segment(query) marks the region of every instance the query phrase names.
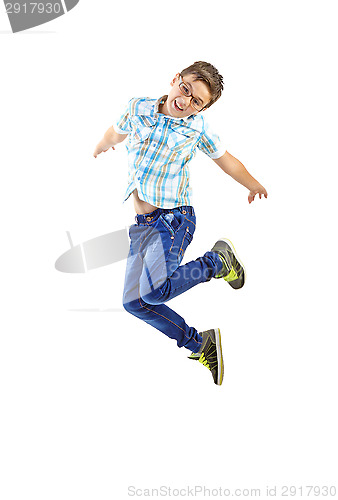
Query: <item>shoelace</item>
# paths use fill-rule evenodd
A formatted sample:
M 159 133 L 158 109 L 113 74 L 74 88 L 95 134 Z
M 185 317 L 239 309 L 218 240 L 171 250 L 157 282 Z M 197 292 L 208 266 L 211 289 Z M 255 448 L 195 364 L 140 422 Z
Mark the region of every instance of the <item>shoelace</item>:
M 210 367 L 208 362 L 204 355 L 204 352 L 200 355 L 199 362 L 203 364 L 205 366 L 210 370 Z
M 231 263 L 229 264 L 224 256 L 219 252 L 217 252 L 221 261 L 223 265 L 222 270 L 214 277 L 221 277 L 224 270 L 228 271 L 228 274 L 222 277 L 225 277 L 229 275 L 233 270 L 233 265 L 230 270 L 229 272 L 229 265 L 231 265 Z
M 225 278 L 229 281 L 234 281 L 232 280 L 238 279 L 238 275 L 234 268 L 235 267 L 233 267 L 230 272 L 229 274 L 224 277 Z

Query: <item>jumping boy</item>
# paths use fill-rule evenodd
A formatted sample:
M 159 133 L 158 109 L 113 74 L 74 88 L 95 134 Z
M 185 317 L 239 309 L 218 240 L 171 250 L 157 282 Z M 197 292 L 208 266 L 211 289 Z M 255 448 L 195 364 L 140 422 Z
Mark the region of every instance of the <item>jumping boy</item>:
M 211 132 L 201 113 L 220 98 L 223 88 L 223 78 L 212 64 L 200 61 L 179 72 L 172 80 L 170 93 L 158 99 L 142 98 L 131 99 L 125 112 L 115 126 L 108 129 L 94 151 L 94 157 L 128 138 L 127 146 L 129 167 L 127 188 L 125 200 L 132 194 L 136 213 L 136 223 L 130 227 L 130 251 L 127 263 L 123 301 L 124 309 L 156 328 L 191 351 L 190 359 L 198 360 L 211 371 L 215 384 L 221 385 L 224 371 L 220 332 L 218 328 L 200 332 L 186 324 L 185 320 L 164 303 L 198 284 L 216 278 L 223 278 L 234 290 L 243 287 L 245 280 L 245 271 L 230 241 L 226 239 L 219 239 L 212 248 L 201 257 L 184 265 L 180 266 L 185 250 L 192 240 L 196 222 L 195 213 L 190 201 L 192 192 L 189 183 L 189 163 L 199 149 L 209 156 L 222 170 L 249 190 L 248 201 L 252 202 L 256 195 L 267 197 L 266 189 L 250 175 L 243 164 L 226 151 L 217 135 Z

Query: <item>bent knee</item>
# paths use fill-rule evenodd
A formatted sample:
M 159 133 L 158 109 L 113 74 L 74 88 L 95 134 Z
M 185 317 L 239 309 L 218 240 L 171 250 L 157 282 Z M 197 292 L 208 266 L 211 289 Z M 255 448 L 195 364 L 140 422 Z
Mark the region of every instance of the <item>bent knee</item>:
M 155 290 L 143 296 L 142 297 L 142 298 L 147 304 L 152 305 L 158 305 L 163 303 L 164 301 L 163 295 L 159 290 Z
M 123 306 L 126 311 L 133 315 L 137 316 L 142 309 L 142 308 L 138 300 L 134 300 L 132 301 L 123 301 Z

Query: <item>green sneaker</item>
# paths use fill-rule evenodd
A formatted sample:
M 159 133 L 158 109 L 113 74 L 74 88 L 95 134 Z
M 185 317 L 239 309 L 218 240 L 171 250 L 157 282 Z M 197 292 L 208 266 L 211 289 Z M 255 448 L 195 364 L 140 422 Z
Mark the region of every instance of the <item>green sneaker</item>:
M 217 279 L 222 278 L 229 283 L 231 287 L 235 289 L 239 289 L 243 287 L 245 282 L 246 274 L 245 269 L 243 265 L 240 261 L 237 255 L 234 247 L 230 240 L 223 238 L 216 242 L 214 246 L 211 251 L 218 253 L 223 263 L 223 267 L 220 273 L 214 277 Z
M 220 329 L 212 329 L 201 333 L 202 337 L 202 343 L 200 351 L 197 353 L 193 353 L 187 358 L 197 360 L 205 366 L 211 371 L 215 384 L 221 385 L 223 381 L 224 369 L 222 351 Z

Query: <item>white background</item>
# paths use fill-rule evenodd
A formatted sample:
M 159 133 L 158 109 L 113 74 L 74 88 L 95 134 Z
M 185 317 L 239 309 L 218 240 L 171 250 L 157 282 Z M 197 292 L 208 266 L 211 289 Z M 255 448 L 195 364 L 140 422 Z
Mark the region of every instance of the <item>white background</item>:
M 335 1 L 271 1 L 118 2 L 81 0 L 77 7 L 61 18 L 26 32 L 12 34 L 3 6 L 0 11 L 1 76 L 1 387 L 0 398 L 1 500 L 128 499 L 128 487 L 145 488 L 203 486 L 211 488 L 260 488 L 264 498 L 267 486 L 337 485 L 337 241 L 336 237 L 337 131 L 337 10 Z M 225 175 L 212 161 L 200 153 L 190 166 L 198 226 L 185 260 L 195 259 L 210 248 L 220 235 L 232 239 L 248 272 L 247 286 L 237 293 L 221 280 L 198 286 L 171 302 L 172 307 L 199 330 L 219 327 L 222 333 L 225 373 L 223 386 L 214 386 L 210 372 L 186 358 L 188 352 L 157 331 L 123 311 L 121 299 L 125 262 L 77 275 L 57 272 L 53 263 L 69 246 L 66 231 L 70 231 L 74 244 L 134 223 L 132 202 L 122 205 L 127 176 L 126 153 L 123 145 L 94 159 L 93 148 L 133 96 L 158 97 L 168 92 L 173 75 L 197 59 L 212 62 L 225 78 L 224 96 L 205 115 L 229 149 L 267 189 L 270 197 L 247 204 L 247 190 Z

